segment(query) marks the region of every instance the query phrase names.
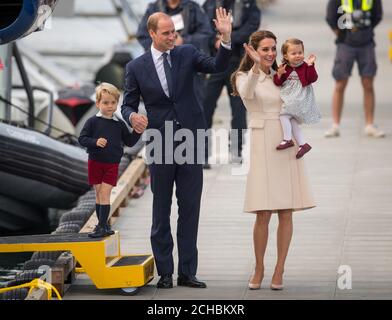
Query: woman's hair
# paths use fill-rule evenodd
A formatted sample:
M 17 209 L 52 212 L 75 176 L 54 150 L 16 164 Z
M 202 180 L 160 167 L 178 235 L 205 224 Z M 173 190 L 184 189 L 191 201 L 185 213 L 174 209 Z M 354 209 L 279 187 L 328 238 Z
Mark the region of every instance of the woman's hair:
M 291 39 L 288 39 L 282 44 L 281 51 L 283 57 L 282 58 L 282 63 L 288 64 L 288 62 L 284 57 L 287 53 L 290 45 L 301 45 L 304 52 L 304 45 L 302 41 L 298 39 L 294 38 L 289 38 Z
M 245 51 L 245 54 L 241 61 L 239 66 L 237 70 L 231 75 L 231 84 L 233 89 L 232 96 L 240 96 L 236 86 L 236 80 L 238 72 L 247 72 L 252 68 L 254 64 L 253 60 L 249 56 Z M 252 46 L 256 51 L 258 47 L 260 42 L 261 41 L 267 38 L 277 41 L 276 36 L 272 32 L 264 30 L 253 32 L 250 36 L 248 45 Z M 272 66 L 273 70 L 277 70 L 277 65 L 275 60 Z
M 119 101 L 120 93 L 120 91 L 113 85 L 109 83 L 103 82 L 97 86 L 95 91 L 96 93 L 96 102 L 98 102 L 100 101 L 102 97 L 102 93 L 107 93 L 113 96 L 116 100 L 117 101 Z

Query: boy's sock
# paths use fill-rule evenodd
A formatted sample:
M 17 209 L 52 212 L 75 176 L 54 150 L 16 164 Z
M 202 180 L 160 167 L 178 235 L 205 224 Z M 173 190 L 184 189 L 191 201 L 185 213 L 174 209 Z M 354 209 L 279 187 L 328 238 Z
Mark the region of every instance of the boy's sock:
M 100 227 L 105 228 L 106 226 L 110 211 L 110 205 L 103 205 L 101 204 L 100 208 L 100 212 L 99 225 Z
M 97 203 L 96 204 L 96 214 L 99 222 L 100 218 L 100 211 L 101 205 Z

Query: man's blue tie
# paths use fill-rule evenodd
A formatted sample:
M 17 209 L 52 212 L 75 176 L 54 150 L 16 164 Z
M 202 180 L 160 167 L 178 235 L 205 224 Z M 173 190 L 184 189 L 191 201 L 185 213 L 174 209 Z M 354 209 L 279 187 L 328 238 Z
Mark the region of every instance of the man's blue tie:
M 167 84 L 168 85 L 169 97 L 173 97 L 173 86 L 172 71 L 167 57 L 168 55 L 165 51 L 162 55 L 163 59 L 164 70 L 165 72 Z

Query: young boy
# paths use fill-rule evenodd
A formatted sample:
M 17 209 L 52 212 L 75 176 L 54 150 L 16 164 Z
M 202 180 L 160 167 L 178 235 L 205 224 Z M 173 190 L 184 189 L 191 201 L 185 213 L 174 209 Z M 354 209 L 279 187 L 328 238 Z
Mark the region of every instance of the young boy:
M 111 229 L 107 221 L 110 213 L 110 198 L 112 187 L 117 185 L 118 168 L 120 160 L 123 154 L 123 143 L 128 146 L 133 146 L 141 136 L 135 132 L 131 134 L 123 121 L 114 114 L 116 110 L 120 95 L 119 90 L 114 86 L 108 83 L 102 83 L 96 87 L 96 105 L 99 111 L 96 115 L 87 120 L 80 134 L 79 141 L 80 145 L 86 147 L 89 155 L 88 166 L 88 179 L 90 185 L 94 185 L 96 196 L 96 211 L 98 219 L 98 224 L 89 236 L 93 238 L 98 238 L 110 235 L 114 233 Z

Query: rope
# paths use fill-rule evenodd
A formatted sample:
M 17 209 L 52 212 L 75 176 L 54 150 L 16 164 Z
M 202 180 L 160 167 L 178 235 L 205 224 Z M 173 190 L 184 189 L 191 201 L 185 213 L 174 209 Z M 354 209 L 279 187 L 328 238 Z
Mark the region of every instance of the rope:
M 50 127 L 50 128 L 58 131 L 66 135 L 68 135 L 77 139 L 78 137 L 74 135 L 64 131 L 63 130 L 51 125 L 45 121 L 40 119 L 36 117 L 34 117 L 35 120 Z M 9 105 L 10 106 L 15 108 L 25 114 L 27 114 L 29 113 L 22 108 L 14 104 L 0 95 L 0 101 L 1 101 Z M 39 131 L 32 128 L 34 130 L 39 132 Z
M 51 300 L 52 296 L 52 290 L 54 291 L 56 295 L 59 300 L 63 300 L 57 289 L 51 284 L 42 280 L 43 279 L 37 278 L 28 283 L 23 284 L 15 286 L 3 288 L 0 289 L 0 293 L 22 288 L 30 287 L 30 289 L 28 293 L 29 294 L 31 293 L 33 289 L 37 288 L 46 289 L 47 291 L 48 296 L 48 300 Z

